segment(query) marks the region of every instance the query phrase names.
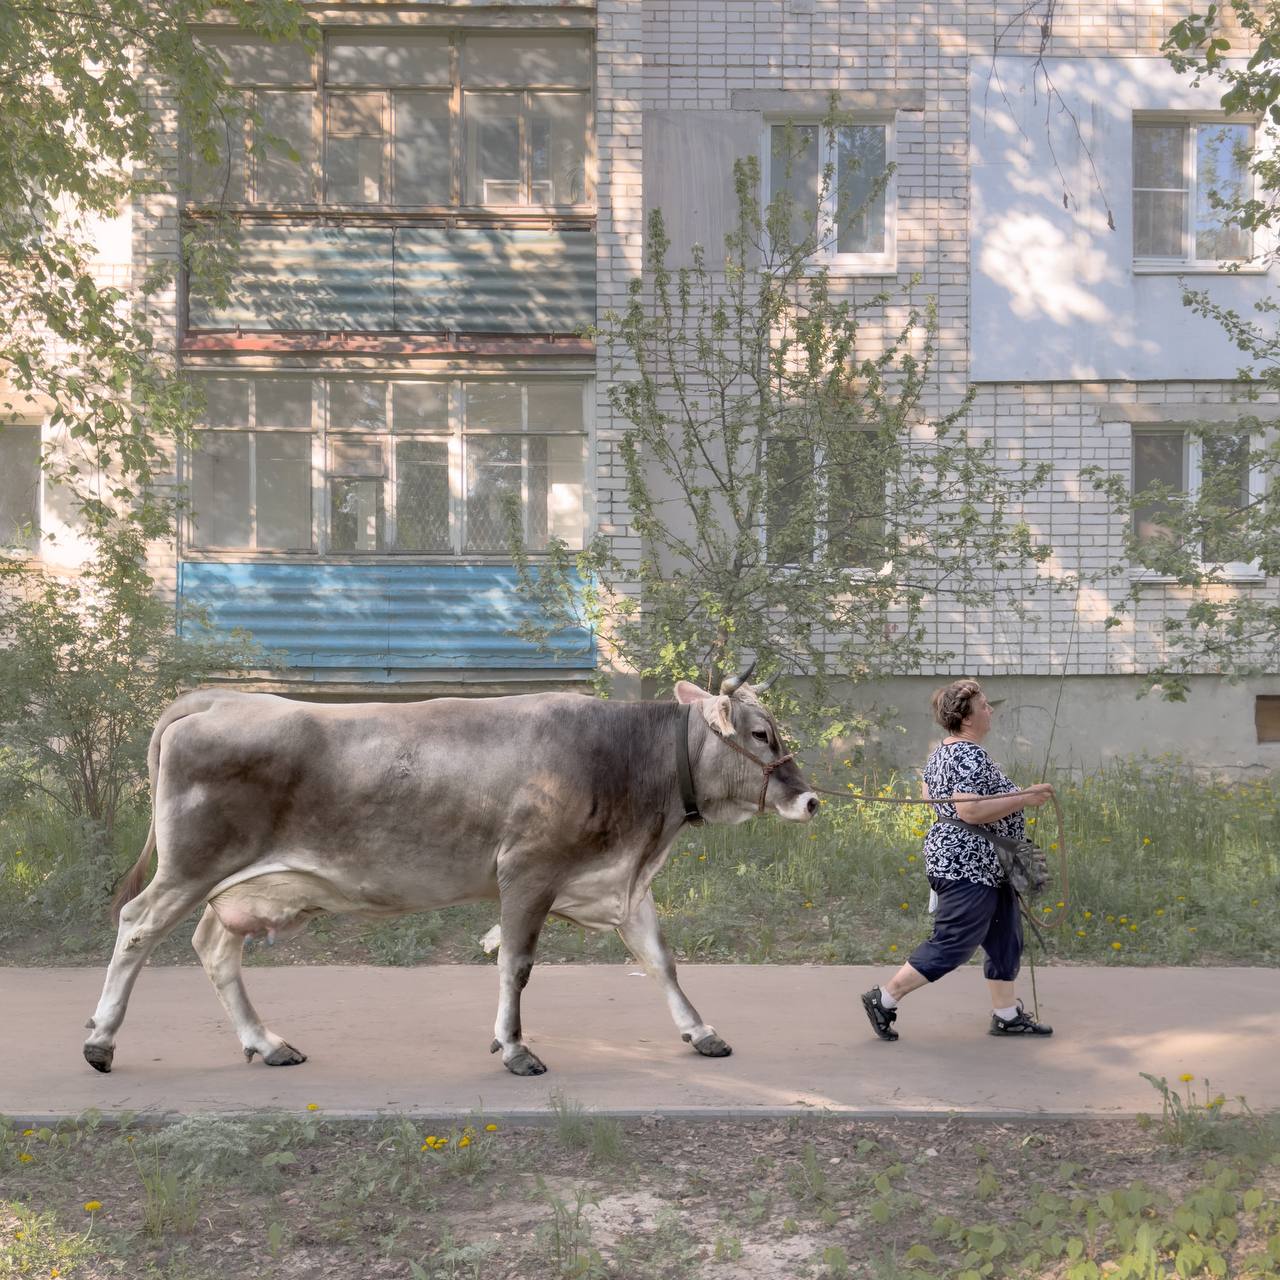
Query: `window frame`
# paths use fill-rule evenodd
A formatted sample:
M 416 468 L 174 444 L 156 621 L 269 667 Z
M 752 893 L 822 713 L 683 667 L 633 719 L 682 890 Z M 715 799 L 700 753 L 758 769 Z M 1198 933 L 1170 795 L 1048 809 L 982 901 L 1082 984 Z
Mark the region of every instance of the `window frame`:
M 464 69 L 467 39 L 511 33 L 504 28 L 479 27 L 423 30 L 414 27 L 356 28 L 335 25 L 324 29 L 324 38 L 310 54 L 310 83 L 257 79 L 244 83 L 229 82 L 229 90 L 246 102 L 247 111 L 239 125 L 240 197 L 222 203 L 212 196 L 196 199 L 194 187 L 199 167 L 187 141 L 183 141 L 184 208 L 195 212 L 220 208 L 244 213 L 319 212 L 397 215 L 455 215 L 460 212 L 497 218 L 522 217 L 594 216 L 597 210 L 598 175 L 597 110 L 595 81 L 596 39 L 586 28 L 539 28 L 536 33 L 544 39 L 581 39 L 588 47 L 591 67 L 590 84 L 517 82 L 506 84 L 468 83 Z M 314 163 L 307 167 L 312 199 L 302 202 L 257 199 L 257 165 L 252 156 L 254 128 L 249 113 L 256 110 L 256 94 L 264 92 L 291 92 L 312 94 L 311 139 Z M 466 178 L 468 140 L 465 101 L 467 93 L 516 95 L 521 99 L 520 152 L 521 184 L 525 203 L 485 204 L 471 198 Z M 449 103 L 450 195 L 444 203 L 397 203 L 395 199 L 396 95 L 437 93 Z M 585 104 L 583 199 L 575 203 L 534 203 L 532 187 L 529 119 L 532 97 L 539 94 L 574 95 Z M 332 41 L 373 34 L 393 41 L 397 36 L 438 35 L 449 39 L 449 84 L 365 84 L 358 81 L 328 81 L 328 54 Z M 381 201 L 369 202 L 329 201 L 330 98 L 377 94 L 381 97 Z M 217 31 L 214 39 L 233 40 L 227 32 Z
M 1246 126 L 1252 131 L 1251 147 L 1256 154 L 1258 142 L 1258 120 L 1251 116 L 1234 116 L 1208 111 L 1204 112 L 1135 112 L 1131 117 L 1130 144 L 1131 259 L 1135 273 L 1187 272 L 1235 272 L 1257 270 L 1260 256 L 1258 231 L 1248 230 L 1250 253 L 1245 258 L 1203 259 L 1195 256 L 1195 219 L 1199 195 L 1197 134 L 1201 127 Z M 1139 191 L 1171 193 L 1177 191 L 1186 196 L 1182 234 L 1185 253 L 1179 257 L 1139 254 L 1136 235 L 1137 195 Z M 1138 187 L 1137 182 L 1136 129 L 1143 127 L 1181 127 L 1184 134 L 1184 171 L 1188 185 L 1184 188 Z M 1251 167 L 1245 170 L 1246 199 L 1251 199 L 1254 191 L 1254 175 Z
M 1203 440 L 1190 423 L 1158 423 L 1130 424 L 1130 497 L 1137 495 L 1136 482 L 1137 439 L 1141 436 L 1178 435 L 1182 437 L 1182 491 L 1189 502 L 1195 502 L 1198 498 L 1203 479 Z M 1266 580 L 1259 561 L 1222 562 L 1220 569 L 1223 580 L 1250 582 Z M 1249 467 L 1247 479 L 1249 500 L 1256 501 L 1266 498 L 1266 478 L 1256 467 Z M 1151 581 L 1169 582 L 1176 581 L 1173 577 L 1155 572 L 1140 564 L 1133 564 L 1130 576 L 1138 576 Z M 1244 438 L 1250 453 L 1260 446 L 1257 431 L 1236 432 L 1225 428 L 1220 434 Z M 1205 570 L 1215 563 L 1205 559 L 1202 546 L 1195 560 Z M 1129 535 L 1136 537 L 1136 509 L 1131 509 Z
M 758 526 L 758 535 L 767 566 L 786 572 L 795 572 L 801 568 L 801 562 L 795 560 L 775 561 L 770 558 L 769 541 L 769 505 L 767 459 L 768 451 L 780 443 L 795 440 L 812 448 L 812 470 L 817 479 L 817 501 L 814 519 L 812 549 L 806 563 L 811 565 L 826 552 L 827 544 L 831 541 L 829 512 L 830 492 L 824 451 L 799 437 L 780 436 L 763 441 L 762 462 L 766 466 L 764 495 Z M 861 577 L 875 575 L 890 557 L 885 553 L 878 559 L 862 564 L 844 564 L 839 567 L 844 573 Z M 884 496 L 882 522 L 887 532 L 891 493 L 889 476 L 885 474 L 883 489 Z M 875 428 L 866 428 L 865 435 L 875 435 Z
M 898 268 L 897 111 L 891 111 L 859 112 L 834 128 L 879 125 L 885 128 L 885 164 L 889 175 L 884 191 L 885 210 L 884 219 L 885 249 L 878 253 L 842 253 L 835 249 L 837 231 L 835 215 L 837 210 L 836 182 L 823 203 L 821 217 L 832 232 L 831 248 L 817 252 L 812 260 L 838 275 L 897 275 Z M 819 167 L 820 175 L 829 163 L 834 164 L 836 155 L 833 131 L 825 125 L 823 117 L 809 114 L 769 112 L 764 115 L 760 158 L 762 207 L 766 207 L 771 200 L 772 178 L 773 129 L 777 127 L 816 127 L 819 131 L 820 146 Z
M 467 436 L 521 436 L 522 505 L 526 538 L 530 531 L 529 479 L 532 465 L 528 441 L 534 438 L 572 438 L 582 442 L 580 547 L 587 546 L 596 522 L 594 374 L 583 369 L 537 371 L 522 369 L 406 374 L 401 371 L 200 367 L 186 370 L 192 378 L 248 380 L 287 378 L 308 382 L 311 387 L 311 426 L 265 427 L 257 425 L 257 393 L 250 397 L 249 424 L 233 426 L 196 426 L 197 433 L 238 434 L 307 434 L 310 439 L 310 503 L 312 544 L 310 550 L 198 544 L 195 537 L 195 513 L 191 506 L 194 452 L 186 447 L 181 452 L 179 477 L 187 492 L 188 508 L 181 523 L 181 554 L 184 559 L 305 560 L 320 563 L 408 561 L 441 564 L 511 564 L 507 550 L 469 551 L 466 532 Z M 433 550 L 396 548 L 399 462 L 397 444 L 404 441 L 430 441 L 446 443 L 449 548 Z M 380 546 L 373 550 L 334 550 L 331 480 L 341 477 L 329 467 L 331 443 L 352 440 L 378 441 L 382 455 Z M 521 428 L 467 429 L 465 421 L 465 386 L 474 383 L 515 383 L 521 387 Z M 560 431 L 530 428 L 527 387 L 537 382 L 575 385 L 581 394 L 581 429 Z M 338 380 L 379 383 L 384 387 L 383 422 L 371 427 L 332 424 L 331 385 Z M 441 425 L 396 428 L 394 386 L 406 383 L 437 383 L 446 387 L 444 420 Z M 534 561 L 548 553 L 530 546 L 527 552 Z M 250 511 L 251 526 L 256 541 L 256 511 Z M 251 499 L 257 499 L 251 470 Z
M 43 420 L 19 417 L 0 425 L 0 434 L 11 431 L 31 432 L 34 437 L 36 460 L 32 498 L 31 538 L 22 542 L 0 541 L 0 546 L 7 554 L 16 554 L 20 548 L 26 551 L 25 559 L 36 559 L 40 554 L 46 530 L 45 509 L 45 489 L 46 479 L 43 463 L 45 448 L 45 424 Z M 17 530 L 17 524 L 11 530 L 5 530 L 3 536 L 6 540 L 9 533 Z

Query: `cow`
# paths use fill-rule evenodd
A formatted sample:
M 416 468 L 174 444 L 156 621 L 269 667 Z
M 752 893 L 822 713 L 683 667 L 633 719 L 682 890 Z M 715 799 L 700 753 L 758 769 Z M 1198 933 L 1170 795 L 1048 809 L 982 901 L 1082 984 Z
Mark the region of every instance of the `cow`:
M 681 1038 L 705 1057 L 727 1056 L 732 1050 L 699 1015 L 678 985 L 673 957 L 661 933 L 651 885 L 687 822 L 739 823 L 767 811 L 794 822 L 810 819 L 820 803 L 781 741 L 777 723 L 747 683 L 748 672 L 727 678 L 717 695 L 682 680 L 671 702 L 619 702 L 560 692 L 480 699 L 444 698 L 414 703 L 319 704 L 224 688 L 186 693 L 162 713 L 151 738 L 148 760 L 154 810 L 145 846 L 116 896 L 117 941 L 83 1053 L 90 1066 L 109 1072 L 131 989 L 150 953 L 190 912 L 205 904 L 192 942 L 239 1037 L 245 1057 L 274 1067 L 303 1063 L 306 1056 L 264 1025 L 245 992 L 240 965 L 246 936 L 289 937 L 320 912 L 347 912 L 375 919 L 485 899 L 499 901 L 499 998 L 492 1049 L 515 1075 L 539 1075 L 547 1069 L 522 1040 L 520 1005 L 541 928 L 551 913 L 596 931 L 614 927 L 649 975 L 659 981 Z M 142 888 L 154 852 L 156 873 Z

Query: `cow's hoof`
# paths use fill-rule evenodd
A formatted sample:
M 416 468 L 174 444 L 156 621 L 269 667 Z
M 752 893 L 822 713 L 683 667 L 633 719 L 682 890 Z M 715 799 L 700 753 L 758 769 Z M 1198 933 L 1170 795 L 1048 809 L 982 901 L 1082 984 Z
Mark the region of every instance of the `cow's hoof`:
M 114 1053 L 114 1048 L 110 1046 L 101 1046 L 86 1044 L 83 1049 L 84 1056 L 87 1062 L 99 1072 L 106 1073 L 111 1072 Z
M 726 1057 L 732 1055 L 732 1048 L 722 1039 L 718 1035 L 711 1033 L 696 1041 L 692 1041 L 692 1037 L 686 1033 L 682 1038 L 691 1045 L 701 1056 L 716 1057 Z
M 547 1067 L 539 1058 L 526 1048 L 522 1047 L 508 1060 L 504 1060 L 504 1064 L 509 1071 L 519 1076 L 536 1076 L 546 1073 Z
M 267 1066 L 289 1066 L 304 1063 L 307 1059 L 305 1054 L 285 1042 L 262 1057 L 264 1062 Z

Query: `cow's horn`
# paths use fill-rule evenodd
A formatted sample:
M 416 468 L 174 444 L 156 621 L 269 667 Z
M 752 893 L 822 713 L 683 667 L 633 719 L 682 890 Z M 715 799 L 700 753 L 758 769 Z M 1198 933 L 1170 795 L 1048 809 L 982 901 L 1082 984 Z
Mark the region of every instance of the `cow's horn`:
M 766 681 L 762 684 L 755 686 L 755 693 L 758 695 L 767 692 L 776 682 L 780 678 L 781 670 L 779 669 Z
M 725 677 L 722 681 L 720 688 L 721 695 L 732 695 L 745 683 L 749 680 L 754 671 L 756 663 L 753 659 L 750 664 L 740 673 L 735 676 Z

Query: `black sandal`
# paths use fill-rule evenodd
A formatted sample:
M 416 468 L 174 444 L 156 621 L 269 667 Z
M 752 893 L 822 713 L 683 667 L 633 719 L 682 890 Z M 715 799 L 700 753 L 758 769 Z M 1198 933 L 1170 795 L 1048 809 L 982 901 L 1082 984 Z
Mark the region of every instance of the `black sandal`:
M 1005 1020 L 993 1011 L 989 1034 L 995 1036 L 1014 1036 L 1023 1035 L 1048 1036 L 1053 1034 L 1053 1027 L 1037 1022 L 1026 1013 L 1021 998 L 1017 1002 L 1018 1013 L 1012 1018 Z
M 892 1025 L 896 1020 L 897 1008 L 888 1009 L 883 1005 L 880 987 L 876 986 L 861 996 L 861 1000 L 875 1034 L 884 1041 L 895 1041 L 900 1037 Z

